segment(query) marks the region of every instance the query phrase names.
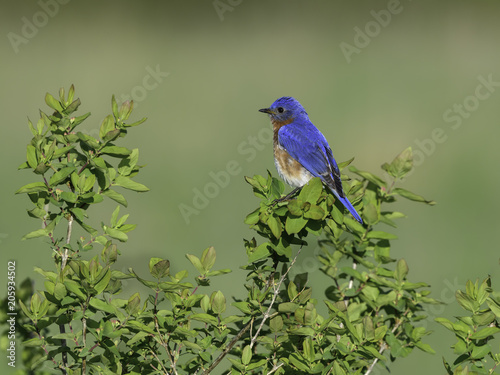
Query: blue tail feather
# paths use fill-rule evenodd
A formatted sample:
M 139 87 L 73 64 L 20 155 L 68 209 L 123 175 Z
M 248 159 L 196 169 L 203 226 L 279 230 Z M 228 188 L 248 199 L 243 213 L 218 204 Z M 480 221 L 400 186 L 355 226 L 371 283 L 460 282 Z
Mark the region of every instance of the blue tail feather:
M 348 197 L 340 197 L 336 194 L 335 194 L 337 197 L 345 207 L 359 223 L 363 224 L 363 222 L 361 218 L 350 202 L 347 198 Z

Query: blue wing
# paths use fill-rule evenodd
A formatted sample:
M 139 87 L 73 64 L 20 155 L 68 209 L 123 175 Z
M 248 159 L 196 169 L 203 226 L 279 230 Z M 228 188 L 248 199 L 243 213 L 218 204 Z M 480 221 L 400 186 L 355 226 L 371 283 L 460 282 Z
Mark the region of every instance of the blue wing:
M 343 192 L 339 169 L 326 139 L 320 131 L 311 123 L 308 122 L 306 123 L 291 123 L 280 128 L 278 132 L 278 142 L 291 156 L 305 167 L 313 176 L 318 177 L 324 182 L 354 217 L 358 221 L 362 224 L 362 220 Z

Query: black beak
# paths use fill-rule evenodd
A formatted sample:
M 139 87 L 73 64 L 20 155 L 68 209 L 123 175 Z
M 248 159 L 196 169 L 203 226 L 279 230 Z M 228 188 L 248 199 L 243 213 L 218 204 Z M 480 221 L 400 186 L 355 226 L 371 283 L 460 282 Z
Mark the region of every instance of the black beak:
M 273 113 L 271 109 L 269 108 L 262 108 L 264 109 L 259 109 L 259 113 L 260 112 L 268 114 L 272 114 Z

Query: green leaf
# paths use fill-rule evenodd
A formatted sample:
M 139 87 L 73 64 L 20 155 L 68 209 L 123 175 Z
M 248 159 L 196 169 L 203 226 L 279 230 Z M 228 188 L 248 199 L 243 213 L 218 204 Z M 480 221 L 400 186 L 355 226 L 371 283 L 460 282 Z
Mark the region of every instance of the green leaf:
M 105 135 L 109 132 L 115 129 L 115 125 L 113 116 L 112 115 L 108 115 L 103 121 L 101 125 L 99 134 L 100 138 L 104 140 Z
M 48 189 L 44 182 L 35 182 L 25 185 L 16 191 L 15 194 L 28 193 L 33 193 L 37 192 L 48 191 Z
M 21 308 L 21 309 L 27 317 L 29 317 L 33 322 L 34 320 L 34 315 L 30 312 L 21 299 L 19 299 L 18 302 Z
M 409 268 L 405 260 L 404 259 L 400 259 L 397 263 L 396 268 L 394 274 L 396 280 L 401 284 L 406 277 L 407 273 L 408 275 Z
M 31 132 L 34 137 L 38 135 L 38 133 L 36 129 L 34 127 L 31 121 L 28 118 L 28 125 Z
M 424 198 L 405 189 L 399 188 L 394 188 L 394 193 L 413 201 L 421 202 L 425 203 L 429 205 L 435 205 L 436 203 L 435 201 L 431 201 L 427 200 Z
M 453 332 L 455 331 L 454 328 L 453 323 L 449 320 L 445 318 L 437 317 L 439 318 L 435 318 L 435 321 L 442 325 L 449 330 Z
M 128 236 L 122 231 L 121 230 L 105 226 L 104 229 L 105 233 L 109 235 L 109 236 L 118 240 L 121 242 L 125 242 L 128 240 Z
M 379 177 L 371 173 L 362 171 L 353 166 L 352 166 L 348 169 L 352 172 L 357 174 L 367 180 L 380 187 L 386 187 L 386 182 Z
M 30 217 L 39 218 L 41 219 L 47 216 L 47 212 L 43 209 L 36 207 L 31 210 L 29 210 L 27 211 Z
M 244 365 L 248 365 L 250 362 L 252 358 L 252 350 L 250 346 L 251 345 L 246 345 L 243 350 L 242 353 L 242 362 Z
M 49 232 L 45 229 L 47 228 L 42 228 L 44 229 L 39 229 L 31 232 L 27 234 L 22 237 L 22 240 L 30 239 L 39 237 L 48 236 Z
M 35 316 L 38 315 L 42 301 L 40 296 L 38 293 L 34 293 L 31 298 L 30 304 L 30 308 L 31 312 L 33 312 Z
M 299 305 L 295 303 L 291 302 L 285 302 L 278 305 L 278 310 L 279 312 L 288 313 L 294 313 L 299 307 Z
M 411 147 L 409 147 L 403 151 L 397 156 L 395 158 L 390 164 L 385 163 L 381 166 L 385 170 L 393 177 L 401 179 L 412 169 L 413 165 L 413 158 L 412 151 Z
M 271 231 L 276 239 L 280 239 L 282 232 L 282 225 L 280 220 L 278 219 L 273 215 L 270 215 L 268 219 L 267 224 L 271 230 Z
M 30 144 L 28 144 L 27 147 L 27 161 L 29 166 L 33 169 L 35 169 L 36 168 L 38 164 L 38 160 L 36 154 L 36 150 L 34 146 Z
M 112 111 L 115 118 L 119 118 L 118 107 L 115 96 L 113 94 L 112 97 Z
M 199 258 L 194 255 L 189 254 L 185 254 L 188 259 L 198 271 L 201 275 L 204 275 L 206 272 L 207 271 L 203 266 Z
M 194 314 L 189 317 L 192 320 L 200 321 L 205 323 L 210 324 L 217 326 L 218 325 L 218 321 L 217 318 L 211 315 L 203 313 L 198 313 L 200 314 Z
M 491 351 L 491 346 L 488 344 L 484 344 L 486 345 L 478 346 L 474 346 L 474 347 L 470 356 L 473 359 L 482 359 L 488 355 Z
M 71 292 L 77 296 L 82 300 L 86 300 L 86 294 L 84 294 L 82 288 L 80 284 L 73 280 L 65 279 L 64 284 L 67 290 Z
M 142 119 L 135 122 L 129 124 L 123 123 L 124 128 L 131 127 L 137 126 L 141 124 L 147 120 L 146 116 L 145 118 L 142 118 Z
M 500 318 L 500 305 L 495 302 L 492 298 L 487 298 L 486 302 L 488 306 L 491 310 L 496 316 L 498 318 Z
M 338 167 L 341 172 L 343 170 L 341 169 L 345 169 L 344 168 L 352 163 L 353 160 L 354 162 L 354 157 L 352 157 L 352 158 L 346 161 L 338 163 Z
M 298 200 L 299 199 L 294 199 L 289 202 L 287 206 L 290 213 L 291 214 L 294 216 L 298 216 L 298 217 L 302 216 L 302 209 L 301 207 L 303 202 Z
M 170 267 L 170 261 L 159 258 L 151 258 L 150 260 L 149 267 L 151 275 L 156 278 L 159 279 L 166 277 L 169 273 Z
M 226 309 L 226 300 L 222 292 L 218 291 L 213 293 L 211 299 L 212 311 L 216 314 L 222 314 Z
M 308 221 L 309 220 L 302 217 L 301 216 L 297 217 L 288 216 L 286 220 L 285 227 L 287 233 L 290 234 L 294 234 L 298 233 L 304 228 Z
M 76 145 L 70 145 L 72 146 L 67 146 L 56 149 L 53 154 L 52 159 L 56 159 L 65 155 L 71 150 L 76 147 L 74 146 Z
M 215 263 L 216 257 L 216 252 L 213 246 L 211 246 L 203 251 L 201 259 L 201 263 L 203 267 L 206 271 L 208 271 L 212 268 Z
M 110 142 L 116 139 L 121 134 L 121 130 L 117 128 L 110 131 L 104 135 L 103 140 L 105 142 Z
M 469 337 L 472 339 L 477 339 L 479 340 L 484 339 L 497 333 L 500 332 L 500 328 L 494 327 L 485 327 L 474 333 Z
M 269 250 L 270 244 L 269 242 L 265 242 L 255 248 L 249 255 L 248 253 L 248 262 L 251 263 L 255 262 L 264 258 L 268 257 L 270 254 Z
M 26 169 L 30 168 L 30 167 L 27 162 L 24 162 L 20 165 L 19 165 L 17 169 L 19 170 Z
M 305 359 L 310 363 L 314 361 L 315 357 L 314 345 L 312 341 L 311 337 L 307 337 L 304 339 L 303 346 L 303 351 Z
M 126 207 L 128 206 L 128 204 L 124 196 L 121 194 L 115 191 L 110 189 L 106 189 L 106 190 L 101 191 L 101 194 L 108 197 L 109 198 Z
M 23 346 L 30 347 L 41 347 L 44 345 L 44 341 L 42 339 L 35 337 L 36 338 L 29 339 L 25 341 L 22 342 Z
M 294 366 L 299 370 L 304 371 L 306 374 L 309 373 L 309 367 L 305 361 L 305 359 L 295 353 L 292 353 L 289 357 L 290 363 Z
M 70 114 L 76 111 L 81 104 L 81 103 L 80 99 L 77 99 L 75 100 L 69 104 L 63 112 L 63 113 L 68 114 Z
M 149 188 L 148 188 L 144 185 L 134 181 L 129 178 L 124 176 L 118 175 L 115 179 L 113 184 L 117 186 L 120 186 L 127 189 L 139 192 L 144 192 L 149 191 Z
M 122 175 L 126 176 L 130 175 L 136 166 L 138 161 L 139 154 L 139 150 L 136 148 L 134 149 L 133 149 L 128 157 L 121 160 L 118 167 L 118 172 Z
M 112 273 L 108 268 L 100 279 L 94 286 L 94 288 L 98 294 L 102 293 L 107 287 L 109 285 Z
M 382 231 L 370 231 L 366 236 L 366 238 L 371 239 L 388 239 L 386 240 L 394 239 L 398 239 L 396 238 L 398 237 L 393 234 Z
M 321 220 L 325 215 L 325 211 L 320 207 L 316 205 L 312 204 L 311 205 L 308 210 L 304 212 L 304 218 L 306 218 L 316 220 Z
M 344 223 L 349 230 L 359 235 L 360 237 L 365 233 L 366 229 L 357 221 L 348 216 L 344 216 Z
M 323 185 L 319 177 L 314 177 L 316 178 L 311 179 L 307 184 L 303 186 L 300 192 L 299 197 L 300 200 L 311 203 L 311 205 L 316 204 L 321 194 L 323 189 Z
M 78 198 L 77 199 L 77 195 L 75 193 L 63 191 L 60 195 L 61 199 L 62 199 L 67 202 L 72 203 L 76 203 Z
M 74 172 L 76 168 L 74 167 L 65 167 L 60 170 L 52 175 L 49 181 L 49 186 L 53 187 L 61 183 L 69 176 Z
M 64 110 L 63 109 L 60 102 L 55 99 L 51 94 L 47 93 L 46 92 L 45 100 L 46 104 L 50 107 L 56 111 L 60 113 Z
M 112 156 L 116 156 L 120 157 L 129 155 L 132 151 L 124 147 L 114 146 L 104 146 L 100 151 L 101 154 L 106 154 Z
M 120 206 L 117 206 L 113 212 L 111 218 L 110 223 L 112 227 L 116 227 L 117 226 L 117 222 L 120 209 Z
M 339 225 L 343 224 L 344 220 L 344 214 L 335 206 L 337 205 L 333 205 L 332 204 L 330 213 L 331 215 L 333 220 Z M 330 227 L 332 226 L 330 225 L 329 225 Z
M 476 312 L 479 308 L 479 306 L 476 301 L 460 290 L 457 290 L 455 294 L 458 303 L 465 309 L 471 312 Z
M 116 312 L 116 307 L 106 301 L 101 300 L 97 298 L 91 298 L 90 301 L 90 306 L 98 310 L 113 314 L 117 313 Z
M 127 303 L 126 310 L 130 315 L 134 315 L 139 311 L 140 307 L 140 297 L 139 293 L 135 293 L 128 299 Z
M 248 302 L 244 301 L 240 301 L 242 302 L 235 302 L 231 303 L 231 305 L 237 308 L 245 314 L 251 314 L 252 311 Z
M 54 297 L 58 300 L 60 301 L 61 300 L 67 295 L 67 291 L 64 285 L 60 282 L 59 282 L 55 285 L 54 290 Z
M 258 223 L 259 221 L 260 208 L 258 208 L 249 214 L 247 216 L 244 221 L 245 224 L 249 225 L 253 225 Z
M 88 192 L 89 191 L 93 188 L 94 185 L 96 180 L 96 176 L 94 174 L 90 174 L 86 179 L 82 189 L 84 193 Z
M 271 319 L 270 320 L 269 324 L 271 331 L 271 332 L 276 333 L 282 330 L 283 328 L 283 320 L 281 316 L 279 314 Z
M 131 113 L 133 109 L 133 101 L 132 101 L 126 100 L 128 101 L 124 101 L 121 105 L 118 112 L 119 114 L 119 118 L 122 120 L 127 120 Z

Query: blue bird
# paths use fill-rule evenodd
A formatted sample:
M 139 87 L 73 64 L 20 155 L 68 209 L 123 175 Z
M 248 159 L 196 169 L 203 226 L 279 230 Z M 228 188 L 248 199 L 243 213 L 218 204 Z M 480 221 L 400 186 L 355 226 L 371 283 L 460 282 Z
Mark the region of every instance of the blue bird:
M 300 103 L 292 97 L 283 97 L 278 99 L 268 108 L 261 109 L 258 111 L 268 114 L 273 125 L 274 157 L 277 170 L 282 179 L 291 186 L 296 188 L 293 193 L 303 186 L 314 177 L 319 177 L 358 222 L 363 223 L 361 218 L 345 195 L 343 191 L 339 168 L 334 158 L 330 147 L 325 137 L 313 124 L 309 119 L 308 115 Z

